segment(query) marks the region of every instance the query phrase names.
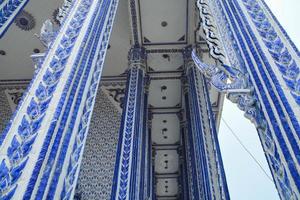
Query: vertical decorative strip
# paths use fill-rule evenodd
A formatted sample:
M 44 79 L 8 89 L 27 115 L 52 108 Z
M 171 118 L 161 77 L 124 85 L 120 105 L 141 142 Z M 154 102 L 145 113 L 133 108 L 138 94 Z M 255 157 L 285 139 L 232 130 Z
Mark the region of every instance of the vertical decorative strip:
M 210 135 L 212 143 L 213 149 L 214 149 L 216 158 L 215 157 L 216 163 L 215 161 L 216 166 L 215 167 L 217 168 L 219 176 L 219 185 L 220 189 L 222 192 L 222 198 L 226 199 L 230 199 L 229 192 L 226 179 L 221 152 L 218 139 L 218 135 L 217 133 L 215 119 L 212 109 L 209 93 L 206 81 L 204 77 L 202 75 L 202 83 L 200 87 L 202 86 L 204 95 L 202 95 L 206 104 L 206 106 L 205 105 L 205 104 L 202 106 L 207 108 L 203 109 L 206 110 L 207 117 L 209 122 L 209 124 L 208 128 L 211 134 Z
M 153 115 L 151 111 L 149 110 L 148 109 L 148 104 L 147 106 L 147 142 L 148 144 L 146 149 L 147 153 L 147 175 L 145 193 L 145 198 L 151 200 L 149 199 L 153 199 L 153 194 L 152 194 L 154 189 L 153 186 L 153 180 L 154 178 L 152 154 L 152 121 Z M 148 99 L 149 91 L 150 79 L 151 78 L 147 77 L 145 90 L 146 92 L 146 93 Z
M 101 17 L 104 21 L 100 23 L 101 27 L 98 30 L 96 41 L 100 41 L 97 46 L 98 49 L 96 50 L 95 57 L 96 58 L 95 63 L 94 71 L 89 74 L 89 78 L 90 82 L 88 88 L 87 86 L 86 98 L 85 102 L 81 103 L 85 106 L 83 108 L 83 112 L 81 115 L 80 122 L 77 130 L 74 131 L 73 138 L 73 148 L 67 150 L 70 152 L 70 156 L 65 160 L 65 165 L 69 164 L 67 169 L 66 167 L 64 171 L 65 175 L 59 180 L 63 184 L 63 188 L 56 198 L 60 194 L 61 199 L 69 199 L 74 196 L 75 188 L 78 178 L 80 169 L 80 165 L 82 160 L 83 152 L 92 115 L 93 108 L 95 103 L 96 96 L 98 89 L 103 66 L 107 48 L 109 41 L 110 35 L 115 17 L 118 4 L 118 0 L 113 0 L 109 2 L 110 6 L 110 9 L 103 8 L 107 13 L 99 11 L 100 16 L 102 15 L 106 16 L 105 18 Z M 100 36 L 102 36 L 102 40 L 98 40 Z M 55 182 L 52 182 L 53 185 L 56 186 Z M 99 32 L 102 31 L 102 34 Z
M 129 0 L 129 9 L 130 19 L 131 29 L 132 41 L 134 45 L 138 45 L 141 44 L 141 40 L 139 30 L 140 25 L 139 18 L 139 1 L 135 0 Z
M 191 134 L 193 129 L 191 125 L 191 123 L 187 123 L 187 131 L 184 135 L 186 160 L 187 164 L 188 181 L 189 189 L 189 195 L 191 199 L 196 199 L 204 195 L 200 195 L 203 191 L 202 187 L 199 187 L 197 183 L 197 179 L 202 180 L 202 178 L 199 173 L 201 169 L 197 168 L 195 162 L 196 157 L 195 155 L 193 143 L 192 134 Z M 185 106 L 186 112 L 190 111 L 189 99 L 188 94 L 188 89 L 187 87 L 185 94 Z M 187 122 L 191 122 L 191 120 L 190 115 L 187 115 L 186 118 Z
M 149 200 L 153 198 L 153 195 L 152 195 L 154 188 L 153 188 L 154 176 L 154 172 L 152 168 L 153 163 L 152 158 L 152 131 L 151 125 L 148 120 L 147 126 L 148 124 L 148 149 L 147 147 L 148 155 L 147 159 L 148 161 L 148 172 L 147 189 L 147 193 L 146 193 Z M 148 118 L 149 120 L 150 116 L 148 113 Z M 149 113 L 149 110 L 148 111 Z
M 117 152 L 117 158 L 114 175 L 111 199 L 113 200 L 117 199 L 122 200 L 135 199 L 139 199 L 140 188 L 138 176 L 141 172 L 140 164 L 141 158 L 139 155 L 141 155 L 140 141 L 144 123 L 143 117 L 145 117 L 143 114 L 144 106 L 143 108 L 144 100 L 144 84 L 146 52 L 144 48 L 136 47 L 132 47 L 129 53 L 129 62 L 128 79 L 125 102 L 122 115 L 122 119 L 120 131 L 119 142 Z
M 47 112 L 50 102 L 54 96 L 54 92 L 59 93 L 56 89 L 62 73 L 67 78 L 70 70 L 65 71 L 66 63 L 74 46 L 78 35 L 82 27 L 82 23 L 77 23 L 86 20 L 90 6 L 90 2 L 83 3 L 78 5 L 72 16 L 69 20 L 69 23 L 62 27 L 62 34 L 56 39 L 55 44 L 56 48 L 49 52 L 45 62 L 44 60 L 43 69 L 36 76 L 32 82 L 25 98 L 21 101 L 22 103 L 17 110 L 12 120 L 13 120 L 3 134 L 0 142 L 1 146 L 0 151 L 2 155 L 7 155 L 1 160 L 1 164 L 0 168 L 2 172 L 0 179 L 7 184 L 2 185 L 0 194 L 2 198 L 10 196 L 12 197 L 17 188 L 23 188 L 27 185 L 24 180 L 30 178 L 30 173 L 33 169 L 27 169 L 26 179 L 23 177 L 23 184 L 17 184 L 22 174 L 23 169 L 26 169 L 27 160 L 30 158 L 31 148 L 38 152 L 42 148 L 33 145 L 38 142 L 43 142 L 46 138 L 38 137 L 39 130 Z M 17 166 L 18 170 L 18 173 L 14 175 L 14 170 Z M 24 195 L 24 191 L 22 192 L 18 191 L 18 195 Z M 51 103 L 52 108 L 57 106 L 53 103 Z M 32 160 L 31 163 L 36 163 L 36 160 Z M 47 115 L 53 115 L 53 112 L 52 112 Z M 77 13 L 76 18 L 74 14 Z M 13 155 L 19 155 L 17 157 Z
M 215 150 L 218 145 L 212 138 L 215 133 L 212 128 L 210 117 L 207 112 L 208 108 L 207 105 L 211 106 L 207 99 L 204 97 L 203 82 L 203 78 L 196 69 L 191 57 L 191 47 L 186 47 L 184 50 L 184 55 L 186 68 L 187 88 L 185 92 L 186 118 L 188 127 L 188 131 L 187 133 L 189 142 L 187 143 L 192 162 L 190 163 L 191 167 L 194 171 L 192 179 L 194 179 L 193 184 L 194 192 L 190 194 L 192 199 L 198 199 L 202 198 L 207 199 L 229 199 L 229 196 L 226 181 L 223 177 L 225 174 L 223 169 L 222 162 L 218 162 L 221 153 Z
M 298 49 L 293 46 L 290 41 L 283 37 L 284 33 L 276 26 L 276 23 L 271 20 L 266 11 L 262 3 L 256 0 L 243 0 L 242 3 L 236 4 L 238 9 L 244 9 L 244 11 L 241 15 L 246 22 L 246 27 L 251 28 L 252 32 L 251 36 L 256 36 L 257 40 L 256 39 L 257 45 L 261 45 L 261 48 L 266 48 L 265 55 L 270 55 L 270 64 L 272 60 L 276 68 L 272 68 L 275 72 L 276 76 L 282 75 L 283 80 L 278 79 L 281 83 L 281 85 L 286 85 L 292 95 L 292 99 L 293 97 L 300 106 L 300 58 Z M 289 94 L 285 94 L 285 96 L 289 96 Z M 285 90 L 282 92 L 286 93 Z
M 149 168 L 151 167 L 151 163 L 148 158 L 152 154 L 149 154 L 149 149 L 151 149 L 151 143 L 149 143 L 149 139 L 148 120 L 148 105 L 149 81 L 149 77 L 145 77 L 145 83 L 144 88 L 145 86 L 144 95 L 143 112 L 141 112 L 141 118 L 143 121 L 141 132 L 141 136 L 140 151 L 141 151 L 140 158 L 140 170 L 139 174 L 140 174 L 139 180 L 140 178 L 139 188 L 140 186 L 139 199 L 145 199 L 149 197 L 148 194 L 148 189 L 150 186 L 148 185 L 148 181 L 150 178 Z
M 187 164 L 188 162 L 188 157 L 186 156 L 187 152 L 187 149 L 185 139 L 186 136 L 185 136 L 187 132 L 186 131 L 186 123 L 185 123 L 181 121 L 181 143 L 180 160 L 182 185 L 182 194 L 183 200 L 188 200 L 190 199 L 189 194 L 190 193 L 189 190 L 191 186 L 190 187 L 189 180 L 189 176 L 193 175 L 190 173 L 189 173 Z

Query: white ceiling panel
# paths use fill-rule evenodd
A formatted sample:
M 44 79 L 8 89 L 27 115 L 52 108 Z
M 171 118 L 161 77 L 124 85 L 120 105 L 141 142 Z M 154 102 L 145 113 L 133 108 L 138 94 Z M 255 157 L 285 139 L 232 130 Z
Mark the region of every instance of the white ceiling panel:
M 183 57 L 182 53 L 178 52 L 180 53 L 149 53 L 147 56 L 147 64 L 148 68 L 150 68 L 155 71 L 175 71 L 183 65 Z
M 181 80 L 179 79 L 166 79 L 164 80 L 151 80 L 149 95 L 149 104 L 150 104 L 155 107 L 174 107 L 180 104 L 181 102 Z M 167 87 L 165 88 L 167 89 L 163 89 L 163 86 Z
M 152 134 L 152 140 L 153 144 L 175 144 L 179 143 L 180 135 L 180 123 L 178 118 L 176 114 L 153 114 L 152 123 L 152 130 L 151 128 Z
M 166 44 L 171 43 L 185 43 L 187 28 L 186 20 L 187 20 L 187 0 L 140 0 L 141 19 L 142 33 L 142 37 L 144 44 L 160 44 L 162 43 Z M 148 41 L 144 41 L 146 37 Z M 182 40 L 183 35 L 184 39 Z
M 179 169 L 179 158 L 178 154 L 176 150 L 157 150 L 155 154 L 155 172 L 160 174 L 165 173 L 163 174 L 170 173 L 177 173 Z
M 169 196 L 167 197 L 176 196 L 178 193 L 178 180 L 175 178 L 161 178 L 157 179 L 156 193 L 158 197 Z

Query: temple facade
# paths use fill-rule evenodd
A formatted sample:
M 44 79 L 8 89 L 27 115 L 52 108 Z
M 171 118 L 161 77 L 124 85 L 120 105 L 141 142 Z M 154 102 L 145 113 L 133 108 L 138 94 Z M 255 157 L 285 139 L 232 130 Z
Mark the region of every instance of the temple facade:
M 230 200 L 218 139 L 218 131 L 224 98 L 228 98 L 242 110 L 249 121 L 255 124 L 276 188 L 281 199 L 292 200 L 300 199 L 300 55 L 299 51 L 263 0 L 51 0 L 0 0 L 0 189 L 0 199 L 7 200 L 31 199 L 120 200 L 201 200 Z

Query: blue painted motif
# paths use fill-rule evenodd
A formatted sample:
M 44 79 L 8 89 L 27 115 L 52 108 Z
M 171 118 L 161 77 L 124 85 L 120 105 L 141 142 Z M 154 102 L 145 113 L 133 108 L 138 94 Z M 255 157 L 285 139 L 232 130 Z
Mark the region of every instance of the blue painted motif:
M 136 5 L 136 0 L 130 0 L 129 2 L 130 12 L 131 20 L 131 24 L 133 39 L 135 45 L 139 45 L 139 37 L 138 24 L 138 20 Z
M 56 16 L 55 15 L 55 19 L 60 23 L 58 24 L 62 24 L 66 19 L 69 12 L 72 7 L 74 0 L 64 0 L 64 2 L 62 6 L 58 9 L 58 12 Z
M 52 147 L 49 158 L 47 162 L 48 169 L 55 168 L 54 176 L 51 181 L 50 190 L 47 195 L 47 199 L 53 199 L 56 189 L 57 182 L 62 169 L 63 169 L 64 157 L 68 148 L 67 147 L 67 143 L 70 142 L 70 138 L 74 127 L 77 114 L 83 94 L 84 88 L 86 85 L 87 78 L 92 66 L 91 63 L 91 59 L 86 59 L 89 57 L 93 58 L 93 54 L 98 44 L 94 42 L 96 34 L 94 34 L 94 37 L 90 37 L 87 46 L 89 46 L 88 50 L 84 51 L 83 55 L 82 55 L 77 58 L 79 69 L 74 79 L 80 81 L 74 81 L 71 88 L 70 92 L 69 99 L 62 101 L 62 103 L 66 101 L 65 110 L 62 115 L 63 117 L 60 123 L 59 131 L 55 138 L 55 142 L 53 143 L 58 144 Z M 43 194 L 48 178 L 49 180 L 50 171 L 45 171 L 41 182 L 45 184 L 40 184 L 38 192 L 39 193 Z M 96 29 L 102 30 L 103 24 L 96 20 L 90 23 L 95 25 Z M 62 147 L 58 155 L 59 157 L 57 158 L 59 162 L 55 166 L 54 163 L 61 140 L 62 140 Z M 86 34 L 94 33 L 94 29 L 95 28 L 90 28 Z M 71 118 L 69 125 L 65 122 L 69 119 L 67 118 Z M 82 59 L 82 61 L 79 65 L 79 59 Z M 72 106 L 73 108 L 72 114 L 71 112 L 70 114 Z M 85 57 L 83 60 L 81 56 Z M 64 129 L 68 127 L 67 131 Z M 94 19 L 98 19 L 96 16 Z M 92 45 L 93 41 L 95 45 Z M 63 137 L 64 132 L 65 136 Z M 83 79 L 80 77 L 84 77 Z
M 9 27 L 17 15 L 23 8 L 28 2 L 30 0 L 3 0 L 1 1 L 0 2 L 0 38 L 2 37 Z
M 70 199 L 70 198 L 74 192 L 76 183 L 78 178 L 79 168 L 83 151 L 83 147 L 85 143 L 89 124 L 93 107 L 95 102 L 96 92 L 99 85 L 103 64 L 110 34 L 115 15 L 118 3 L 118 1 L 109 1 L 111 6 L 108 17 L 108 21 L 104 30 L 104 35 L 102 38 L 99 54 L 96 67 L 92 77 L 93 77 L 87 97 L 86 102 L 79 127 L 75 142 L 73 148 L 68 167 L 66 176 L 64 180 L 64 184 L 63 189 L 61 195 L 61 199 Z M 100 30 L 103 30 L 103 26 L 102 21 Z M 97 35 L 100 36 L 100 34 Z
M 248 13 L 252 18 L 252 20 L 263 41 L 269 52 L 273 58 L 275 63 L 282 74 L 283 79 L 285 80 L 286 84 L 291 91 L 291 93 L 295 99 L 299 106 L 300 104 L 300 71 L 299 67 L 296 63 L 296 60 L 292 56 L 288 49 L 286 48 L 284 43 L 265 14 L 263 9 L 256 0 L 243 0 L 244 5 L 248 12 Z M 297 59 L 299 60 L 299 56 Z
M 117 173 L 118 173 L 118 177 L 116 195 L 115 197 L 119 199 L 128 199 L 130 186 L 131 186 L 131 180 L 130 182 L 131 177 L 129 177 L 129 169 L 131 172 L 131 167 L 132 163 L 131 163 L 133 147 L 132 146 L 134 134 L 138 134 L 134 132 L 134 127 L 137 122 L 135 118 L 137 99 L 136 99 L 138 75 L 138 68 L 133 68 L 130 72 L 130 79 L 128 91 L 128 98 L 125 110 L 126 110 L 124 125 L 124 130 L 121 130 L 124 135 L 122 149 L 120 157 L 120 168 Z
M 264 0 L 261 0 L 262 3 L 268 12 L 271 16 L 272 18 L 279 27 L 281 31 L 285 37 L 286 39 L 290 44 L 299 57 L 300 57 L 300 53 L 298 49 L 294 43 L 290 38 L 285 30 L 281 25 L 270 9 L 267 5 Z
M 263 98 L 267 111 L 266 115 L 270 118 L 271 122 L 271 126 L 274 130 L 274 139 L 278 141 L 279 145 L 275 147 L 274 153 L 272 152 L 270 160 L 272 164 L 270 168 L 274 170 L 274 178 L 277 183 L 277 187 L 280 187 L 279 191 L 281 195 L 289 199 L 293 198 L 295 189 L 292 189 L 291 186 L 290 181 L 296 181 L 296 187 L 300 187 L 299 180 L 299 175 L 296 168 L 297 164 L 290 162 L 293 160 L 292 157 L 293 152 L 290 152 L 286 145 L 288 145 L 284 139 L 283 133 L 289 137 L 289 143 L 294 141 L 293 137 L 291 133 L 291 127 L 284 121 L 283 126 L 286 132 L 282 132 L 279 127 L 276 121 L 272 107 L 269 102 L 265 101 L 267 100 Z M 248 34 L 243 28 L 244 35 L 247 39 L 247 43 L 250 47 L 251 52 L 255 56 L 259 66 L 262 66 L 259 58 L 255 50 L 252 45 L 251 40 L 248 36 Z M 282 108 L 275 95 L 273 90 L 268 90 L 276 106 L 277 111 L 282 115 L 283 113 Z M 259 71 L 264 78 L 264 82 L 267 86 L 268 89 L 272 87 L 264 70 L 260 67 Z M 289 170 L 294 180 L 285 177 L 286 172 L 283 171 Z M 250 59 L 248 54 L 247 59 L 252 71 L 254 67 L 252 62 Z M 280 158 L 277 150 L 279 150 L 284 154 L 284 159 Z M 264 90 L 261 85 L 258 85 L 260 93 Z M 255 80 L 258 84 L 260 81 L 256 74 Z M 265 58 L 265 64 L 271 69 L 269 64 Z M 240 19 L 237 19 L 238 22 L 242 28 Z M 280 166 L 280 170 L 275 167 L 276 165 Z M 260 54 L 264 56 L 264 53 L 260 50 Z M 242 40 L 240 40 L 240 44 L 244 45 Z M 284 94 L 282 94 L 281 98 L 285 98 Z M 292 148 L 298 147 L 293 145 L 292 145 Z M 291 112 L 289 116 L 293 117 Z M 234 9 L 233 5 L 230 6 Z M 257 48 L 261 48 L 258 45 Z M 279 90 L 282 90 L 281 86 Z M 287 164 L 281 164 L 289 162 Z M 275 78 L 275 75 L 272 77 Z M 284 187 L 280 186 L 284 185 Z
M 206 78 L 210 79 L 210 83 L 220 92 L 226 92 L 231 93 L 235 92 L 242 93 L 249 93 L 252 91 L 251 90 L 247 88 L 248 84 L 248 82 L 244 75 L 238 70 L 232 67 L 230 67 L 224 64 L 221 66 L 211 65 L 203 63 L 196 54 L 195 49 L 192 53 L 192 57 L 194 61 L 195 64 L 200 71 L 200 72 L 206 76 Z M 232 83 L 227 83 L 228 79 L 230 79 Z
M 113 185 L 111 199 L 134 199 L 138 197 L 140 188 L 137 183 L 141 180 L 137 180 L 137 173 L 141 173 L 140 166 L 137 164 L 141 154 L 138 144 L 141 137 L 140 135 L 143 129 L 143 109 L 144 73 L 142 67 L 143 67 L 146 54 L 145 53 L 145 49 L 137 47 L 130 50 L 129 56 L 131 69 L 129 69 L 128 76 L 127 91 L 125 99 L 126 99 L 125 107 L 123 110 L 119 141 L 117 155 L 117 159 L 114 174 Z

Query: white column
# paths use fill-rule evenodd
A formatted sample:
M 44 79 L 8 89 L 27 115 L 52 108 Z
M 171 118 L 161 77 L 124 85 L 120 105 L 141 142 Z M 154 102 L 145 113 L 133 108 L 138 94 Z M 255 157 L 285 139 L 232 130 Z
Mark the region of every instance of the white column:
M 245 116 L 250 119 L 256 125 L 261 142 L 279 194 L 282 199 L 296 199 L 300 198 L 300 139 L 299 135 L 300 123 L 300 53 L 264 2 L 263 0 L 215 0 L 211 1 L 203 0 L 198 0 L 198 4 L 201 17 L 210 27 L 201 24 L 207 33 L 214 33 L 213 39 L 218 42 L 213 42 L 211 34 L 206 34 L 207 40 L 211 48 L 218 46 L 223 56 L 222 58 L 212 55 L 223 64 L 218 65 L 218 69 L 230 75 L 231 79 L 240 80 L 244 83 L 244 89 L 248 89 L 252 92 L 244 93 L 231 93 L 228 95 L 229 99 L 238 104 L 239 108 L 245 111 Z M 238 70 L 237 74 L 231 73 L 233 69 Z
M 197 69 L 191 57 L 192 48 L 187 46 L 184 50 L 185 66 L 186 67 L 185 71 L 186 81 L 184 91 L 185 107 L 187 130 L 185 134 L 185 144 L 187 168 L 187 173 L 189 173 L 189 184 L 190 189 L 189 194 L 189 199 L 230 199 L 225 176 L 215 125 L 207 88 L 204 78 Z
M 118 0 L 77 0 L 61 27 L 55 39 L 51 44 L 39 71 L 35 76 L 7 128 L 0 139 L 0 199 L 69 199 L 73 196 L 80 165 L 83 150 L 97 90 L 99 83 L 107 46 L 117 6 Z
M 145 90 L 144 86 L 145 78 L 145 69 L 146 53 L 144 48 L 138 47 L 132 47 L 129 53 L 129 64 L 127 85 L 125 97 L 125 101 L 123 111 L 117 152 L 117 156 L 112 189 L 111 199 L 126 200 L 131 200 L 140 199 L 141 189 L 141 178 L 146 172 L 140 167 L 143 162 L 142 153 L 143 153 L 142 148 L 146 148 L 143 144 L 142 139 L 146 136 L 144 133 L 146 124 L 144 119 L 146 116 L 144 104 L 145 102 Z

